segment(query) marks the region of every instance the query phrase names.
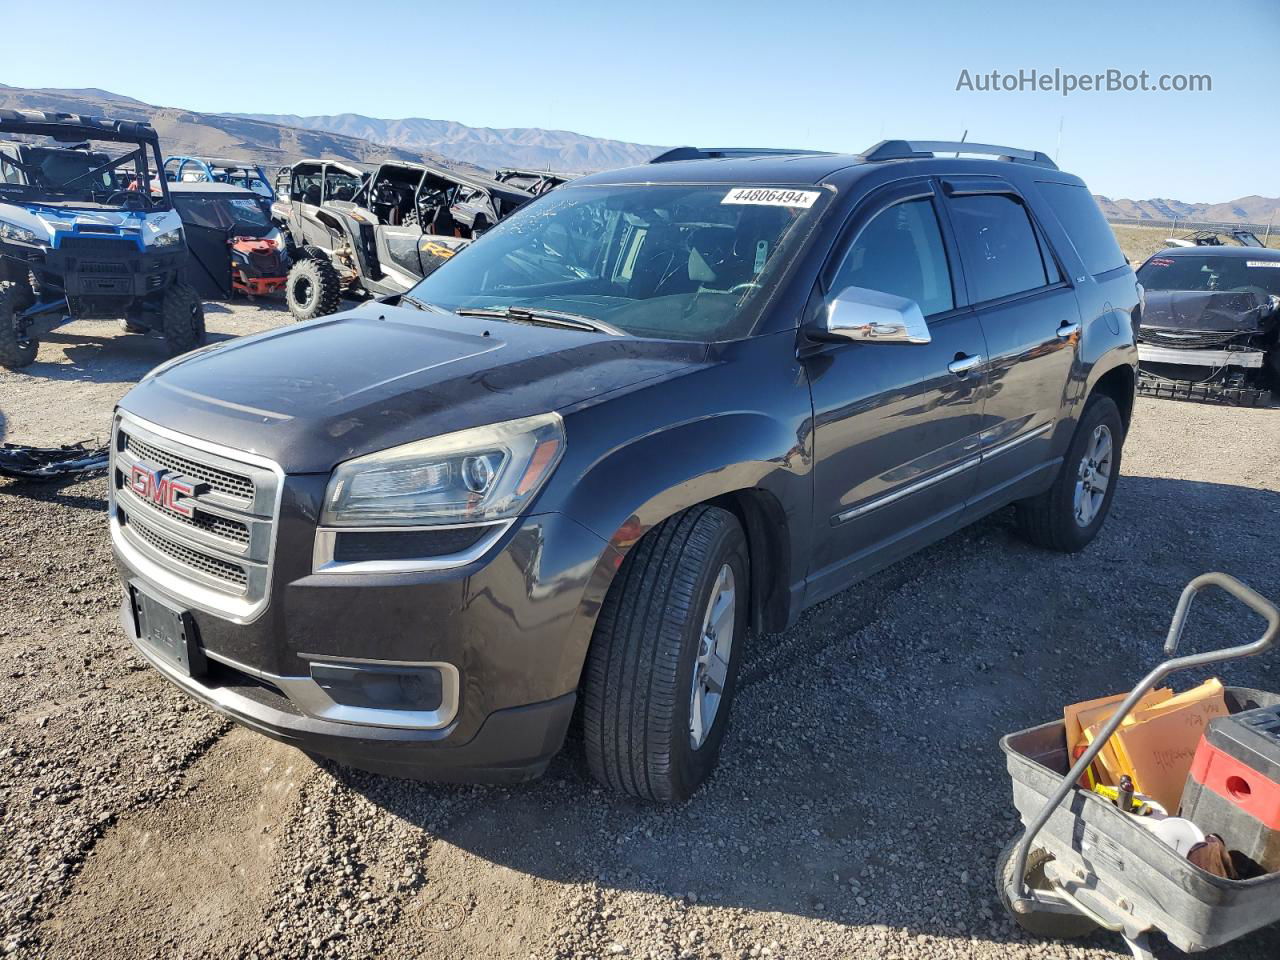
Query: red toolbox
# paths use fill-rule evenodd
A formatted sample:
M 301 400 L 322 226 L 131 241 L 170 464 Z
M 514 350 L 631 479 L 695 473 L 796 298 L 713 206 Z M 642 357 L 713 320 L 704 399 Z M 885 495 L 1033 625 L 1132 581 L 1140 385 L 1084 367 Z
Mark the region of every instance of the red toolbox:
M 1206 832 L 1220 834 L 1229 850 L 1241 852 L 1269 873 L 1280 871 L 1280 706 L 1253 709 L 1211 721 L 1199 744 L 1181 801 L 1181 814 Z

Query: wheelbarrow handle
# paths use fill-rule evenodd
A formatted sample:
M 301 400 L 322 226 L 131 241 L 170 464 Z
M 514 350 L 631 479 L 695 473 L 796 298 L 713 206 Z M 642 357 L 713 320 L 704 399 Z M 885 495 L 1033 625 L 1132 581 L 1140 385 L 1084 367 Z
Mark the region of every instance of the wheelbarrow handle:
M 1145 695 L 1166 677 L 1175 672 L 1257 655 L 1271 649 L 1280 634 L 1280 609 L 1245 584 L 1225 573 L 1210 572 L 1198 576 L 1189 582 L 1183 590 L 1173 616 L 1165 645 L 1166 654 L 1172 655 L 1178 646 L 1195 595 L 1208 586 L 1217 586 L 1229 593 L 1265 619 L 1268 625 L 1260 638 L 1252 643 L 1215 651 L 1210 651 L 1166 660 L 1150 672 L 1128 695 L 1111 717 L 1089 747 L 1074 764 L 1055 792 L 1026 831 L 1016 853 L 1014 909 L 1021 911 L 1030 907 L 1025 880 L 1026 866 L 1033 842 L 1064 798 L 1069 794 L 1112 736 Z

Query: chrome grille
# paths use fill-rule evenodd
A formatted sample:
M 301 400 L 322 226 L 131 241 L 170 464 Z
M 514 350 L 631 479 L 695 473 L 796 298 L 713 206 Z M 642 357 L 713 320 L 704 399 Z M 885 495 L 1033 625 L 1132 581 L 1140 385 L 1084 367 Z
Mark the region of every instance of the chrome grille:
M 130 523 L 129 514 L 119 509 L 118 514 L 122 527 L 134 533 L 155 549 L 181 564 L 242 589 L 247 586 L 248 576 L 244 567 L 189 547 L 160 534 L 143 525 Z
M 127 435 L 126 449 L 138 458 L 208 484 L 212 490 L 237 499 L 252 500 L 254 496 L 254 484 L 250 477 L 217 469 L 155 446 L 142 440 L 132 433 Z
M 263 459 L 184 437 L 121 414 L 117 418 L 111 451 L 110 507 L 113 541 L 126 564 L 137 574 L 179 600 L 238 620 L 252 619 L 266 604 L 277 506 L 283 477 L 278 468 Z M 167 488 L 157 480 L 167 475 L 170 480 L 184 479 L 195 490 L 175 501 L 153 492 Z M 131 487 L 131 474 L 140 490 Z M 151 488 L 140 481 L 149 477 Z

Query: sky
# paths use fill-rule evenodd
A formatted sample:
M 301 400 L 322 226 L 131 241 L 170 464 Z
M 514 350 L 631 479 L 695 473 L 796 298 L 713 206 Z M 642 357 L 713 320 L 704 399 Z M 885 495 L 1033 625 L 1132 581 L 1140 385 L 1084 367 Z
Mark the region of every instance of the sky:
M 491 127 L 543 127 L 652 144 L 783 146 L 857 152 L 884 138 L 967 139 L 1042 150 L 1105 196 L 1217 203 L 1251 194 L 1280 196 L 1280 109 L 1274 60 L 1280 48 L 1279 0 L 1171 0 L 1139 5 L 1078 0 L 1039 12 L 1035 3 L 818 0 L 710 2 L 655 0 L 625 4 L 560 0 L 545 6 L 494 0 L 460 5 L 399 0 L 310 0 L 289 5 L 164 4 L 147 6 L 140 42 L 123 55 L 105 38 L 132 33 L 86 28 L 101 17 L 101 1 L 57 0 L 58 21 L 68 25 L 51 55 L 49 7 L 26 0 L 0 0 L 0 82 L 15 86 L 98 87 L 153 103 L 210 112 L 329 114 L 351 112 L 386 118 L 420 116 Z M 1208 74 L 1213 89 L 1200 92 L 1016 91 L 957 89 L 962 77 L 1034 70 L 1042 72 L 1147 74 Z

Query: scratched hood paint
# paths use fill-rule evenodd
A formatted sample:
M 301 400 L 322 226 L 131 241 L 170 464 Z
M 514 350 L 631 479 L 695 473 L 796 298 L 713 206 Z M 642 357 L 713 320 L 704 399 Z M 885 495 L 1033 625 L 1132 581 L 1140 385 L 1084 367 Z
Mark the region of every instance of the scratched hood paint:
M 587 404 L 635 384 L 687 370 L 704 359 L 704 345 L 621 337 L 390 307 L 374 303 L 334 316 L 231 341 L 183 358 L 133 388 L 120 405 L 170 429 L 272 458 L 290 473 L 324 472 L 355 456 L 459 429 Z

